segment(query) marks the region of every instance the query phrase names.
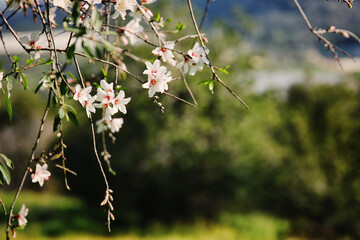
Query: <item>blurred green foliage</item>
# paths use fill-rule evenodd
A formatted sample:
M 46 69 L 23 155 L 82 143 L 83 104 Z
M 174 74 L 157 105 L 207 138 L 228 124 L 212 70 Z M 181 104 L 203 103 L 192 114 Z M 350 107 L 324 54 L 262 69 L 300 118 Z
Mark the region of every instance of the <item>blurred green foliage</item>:
M 240 37 L 224 24 L 217 23 L 209 35 L 210 56 L 215 66 L 224 67 L 230 64 L 230 76 L 219 73 L 225 82 L 243 98 L 250 107 L 249 112 L 218 84 L 215 84 L 215 93 L 211 94 L 206 85 L 197 85 L 204 80 L 208 80 L 211 73 L 206 69 L 195 77 L 189 77 L 188 81 L 199 103 L 196 109 L 162 95 L 159 100 L 165 107 L 165 114 L 147 97 L 147 93 L 138 82 L 130 78 L 122 79 L 120 83 L 132 100 L 127 107 L 128 113 L 124 118 L 125 122 L 114 145 L 107 138 L 107 147 L 112 156 L 111 161 L 117 176 L 109 175 L 110 184 L 114 192 L 115 221 L 112 228 L 120 231 L 128 227 L 137 229 L 132 239 L 140 239 L 136 234 L 159 224 L 160 233 L 167 232 L 166 228 L 177 223 L 195 224 L 195 233 L 198 219 L 219 221 L 221 237 L 230 235 L 229 239 L 283 239 L 288 236 L 297 236 L 316 239 L 360 239 L 360 168 L 359 164 L 360 122 L 359 84 L 311 85 L 307 83 L 291 87 L 284 98 L 279 97 L 279 92 L 270 90 L 262 94 L 253 94 L 247 71 L 263 67 L 264 53 L 250 51 Z M 44 217 L 39 209 L 45 206 L 44 199 L 39 200 L 39 205 L 30 209 L 29 218 L 40 219 L 42 234 L 53 235 L 74 231 L 103 232 L 107 228 L 98 222 L 105 222 L 105 214 L 99 205 L 104 195 L 104 184 L 92 149 L 90 131 L 85 113 L 79 109 L 80 128 L 67 124 L 64 134 L 66 146 L 67 166 L 78 173 L 78 177 L 68 176 L 72 194 L 76 195 L 82 199 L 81 203 L 74 201 L 59 203 L 56 197 Z M 13 94 L 14 124 L 25 132 L 27 125 L 26 116 L 33 114 L 31 101 L 18 101 Z M 52 192 L 61 193 L 62 170 L 50 165 L 53 176 L 45 185 Z M 94 66 L 83 61 L 82 68 L 90 70 L 83 75 L 87 81 L 101 80 L 100 65 Z M 180 79 L 169 83 L 170 92 L 189 101 L 190 97 Z M 140 76 L 145 67 L 129 62 L 128 69 Z M 1 106 L 0 111 L 2 124 L 7 121 L 6 110 Z M 140 46 L 134 53 L 149 52 L 149 47 Z M 200 224 L 200 233 L 198 239 L 205 234 L 207 228 Z M 192 47 L 193 39 L 182 44 L 185 49 Z M 98 149 L 102 152 L 101 135 L 98 135 Z M 62 215 L 50 220 L 46 217 L 50 215 Z M 14 167 L 22 167 L 19 158 Z M 171 24 L 175 27 L 179 19 L 174 19 Z M 58 211 L 58 206 L 64 206 L 66 210 Z M 153 56 L 143 54 L 144 58 L 153 58 Z M 110 71 L 109 78 L 113 78 L 115 74 Z M 148 230 L 152 235 L 156 230 Z M 261 216 L 258 212 L 267 213 Z

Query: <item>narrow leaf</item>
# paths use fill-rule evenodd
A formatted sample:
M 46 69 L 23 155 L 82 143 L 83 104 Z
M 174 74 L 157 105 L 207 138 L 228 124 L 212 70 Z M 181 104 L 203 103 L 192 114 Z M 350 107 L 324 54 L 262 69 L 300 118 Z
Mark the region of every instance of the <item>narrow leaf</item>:
M 6 94 L 4 94 L 4 95 L 6 106 L 8 112 L 10 123 L 12 119 L 12 108 L 10 100 Z
M 28 83 L 27 77 L 24 75 L 26 74 L 20 73 L 20 75 L 23 81 L 24 89 L 25 90 L 26 90 Z
M 11 178 L 10 173 L 6 166 L 2 163 L 0 163 L 0 172 L 3 178 L 8 185 L 10 184 Z
M 5 161 L 6 165 L 12 169 L 14 169 L 14 165 L 12 161 L 6 156 L 4 154 L 0 153 L 0 157 Z

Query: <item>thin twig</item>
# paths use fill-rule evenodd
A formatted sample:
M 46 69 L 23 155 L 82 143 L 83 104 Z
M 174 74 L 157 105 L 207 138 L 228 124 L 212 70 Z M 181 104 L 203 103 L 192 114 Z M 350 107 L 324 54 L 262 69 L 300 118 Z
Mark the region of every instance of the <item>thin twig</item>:
M 184 73 L 181 68 L 180 71 L 182 78 L 184 82 L 184 84 L 188 91 L 190 95 L 193 100 L 194 104 L 197 106 L 198 104 L 195 97 L 192 92 L 191 89 L 188 84 Z
M 208 54 L 204 51 L 209 62 L 209 66 L 213 75 L 213 79 L 215 79 L 223 85 L 239 102 L 244 105 L 246 109 L 250 109 L 249 108 L 246 103 L 231 90 L 220 78 L 216 73 L 214 67 L 213 67 L 209 58 Z M 206 47 L 202 38 L 201 34 L 197 25 L 193 10 L 191 0 L 187 0 L 188 5 L 191 18 L 198 36 L 200 42 L 205 51 Z
M 181 98 L 167 92 L 164 92 L 163 94 L 171 97 L 178 100 L 183 102 L 193 107 L 197 108 L 197 106 L 192 103 L 189 102 Z
M 41 117 L 41 121 L 37 136 L 31 153 L 21 181 L 10 207 L 7 225 L 6 232 L 6 236 L 7 240 L 10 240 L 9 233 L 12 228 L 12 224 L 11 222 L 14 215 L 13 214 L 14 207 L 20 193 L 24 185 L 25 181 L 30 169 L 29 168 L 31 163 L 34 161 L 35 157 L 35 152 L 37 148 L 39 142 L 44 128 L 44 124 L 48 114 L 50 106 L 52 92 L 50 89 L 49 92 L 46 107 L 42 119 Z

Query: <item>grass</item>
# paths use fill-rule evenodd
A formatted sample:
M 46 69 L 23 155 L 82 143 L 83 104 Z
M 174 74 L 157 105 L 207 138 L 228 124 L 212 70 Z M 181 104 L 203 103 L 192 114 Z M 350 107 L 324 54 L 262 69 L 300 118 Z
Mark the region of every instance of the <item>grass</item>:
M 20 207 L 20 202 L 26 199 L 25 203 L 29 209 L 28 224 L 24 230 L 17 230 L 16 240 L 96 240 L 205 240 L 269 240 L 286 239 L 289 229 L 289 225 L 288 221 L 261 213 L 239 214 L 241 213 L 225 213 L 215 222 L 210 222 L 203 220 L 199 220 L 192 224 L 177 224 L 170 226 L 162 224 L 154 224 L 146 229 L 142 229 L 134 228 L 126 231 L 117 229 L 114 229 L 114 233 L 101 234 L 107 228 L 103 224 L 90 217 L 91 211 L 78 199 L 49 194 L 43 194 L 28 192 L 23 192 L 19 201 L 19 205 L 16 209 Z M 0 194 L 6 206 L 9 206 L 12 194 Z M 0 225 L 1 229 L 5 229 L 5 222 L 3 216 L 0 217 Z

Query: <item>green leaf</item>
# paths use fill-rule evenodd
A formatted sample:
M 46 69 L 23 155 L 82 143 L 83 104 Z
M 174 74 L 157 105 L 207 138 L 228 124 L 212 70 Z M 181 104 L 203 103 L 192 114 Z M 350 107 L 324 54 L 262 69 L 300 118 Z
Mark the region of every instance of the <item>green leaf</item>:
M 11 179 L 10 173 L 6 166 L 2 163 L 0 163 L 0 169 L 1 177 L 0 175 L 1 180 L 0 182 L 3 186 L 4 179 L 5 181 L 9 186 Z
M 61 120 L 59 116 L 59 114 L 57 114 L 54 120 L 53 127 L 53 132 L 56 132 L 58 130 Z
M 39 64 L 40 65 L 49 65 L 55 60 L 49 59 L 48 60 Z
M 203 80 L 199 82 L 198 85 L 205 84 L 205 85 L 208 84 L 214 80 Z
M 21 59 L 17 56 L 13 56 L 14 63 L 16 63 L 20 61 Z
M 20 75 L 23 81 L 24 89 L 25 90 L 26 90 L 28 83 L 27 77 L 25 76 L 26 75 L 20 72 Z
M 73 58 L 75 50 L 75 43 L 73 44 L 67 49 L 66 54 L 67 59 L 71 62 L 71 61 Z
M 160 22 L 161 17 L 160 13 L 158 13 L 156 19 L 154 20 L 158 22 L 159 20 Z
M 69 111 L 68 113 L 69 119 L 70 117 L 70 120 L 74 125 L 79 126 L 79 123 L 76 116 L 73 112 Z
M 55 95 L 53 95 L 52 100 L 53 107 L 55 108 L 57 104 L 57 99 Z
M 180 22 L 178 22 L 177 26 L 176 24 L 176 29 L 179 31 L 181 31 L 185 28 L 185 24 L 184 24 Z
M 67 84 L 63 81 L 61 81 L 60 86 L 60 93 L 62 96 L 66 95 L 68 89 Z M 66 80 L 67 77 L 68 76 L 64 76 Z
M 218 70 L 228 75 L 231 74 L 227 71 L 230 67 L 230 65 L 229 65 L 224 68 L 219 68 Z
M 8 94 L 4 94 L 4 100 L 5 98 L 6 107 L 8 112 L 10 123 L 12 119 L 12 108 L 10 100 L 7 95 Z
M 171 23 L 172 22 L 172 18 L 169 18 L 165 21 Z
M 35 94 L 38 92 L 44 83 L 45 82 L 40 82 L 36 88 L 35 90 Z
M 208 87 L 211 93 L 214 94 L 214 83 L 212 80 L 208 85 Z
M 105 79 L 107 80 L 107 77 L 108 75 L 104 68 L 101 68 L 103 74 Z
M 114 50 L 114 46 L 112 44 L 105 40 L 103 40 L 102 43 L 106 50 L 110 52 L 113 52 Z
M 0 153 L 0 157 L 5 161 L 6 165 L 12 169 L 14 169 L 14 165 L 12 161 L 6 156 L 4 154 Z
M 83 49 L 87 55 L 89 55 L 92 59 L 94 56 L 91 49 L 88 44 L 84 41 L 83 40 L 82 45 Z
M 31 56 L 30 54 L 31 58 L 26 60 L 26 65 L 28 65 L 32 64 L 34 60 L 33 59 L 32 54 Z
M 71 13 L 73 20 L 74 23 L 76 23 L 78 18 L 80 17 L 80 5 L 78 0 L 74 1 L 74 3 L 72 9 L 72 13 Z
M 62 119 L 64 118 L 65 114 L 66 114 L 64 109 L 62 108 L 60 108 L 58 112 L 59 118 Z
M 100 18 L 100 16 L 98 12 L 98 10 L 95 6 L 93 9 L 91 18 L 93 26 L 95 31 L 100 31 L 102 26 L 102 22 Z

